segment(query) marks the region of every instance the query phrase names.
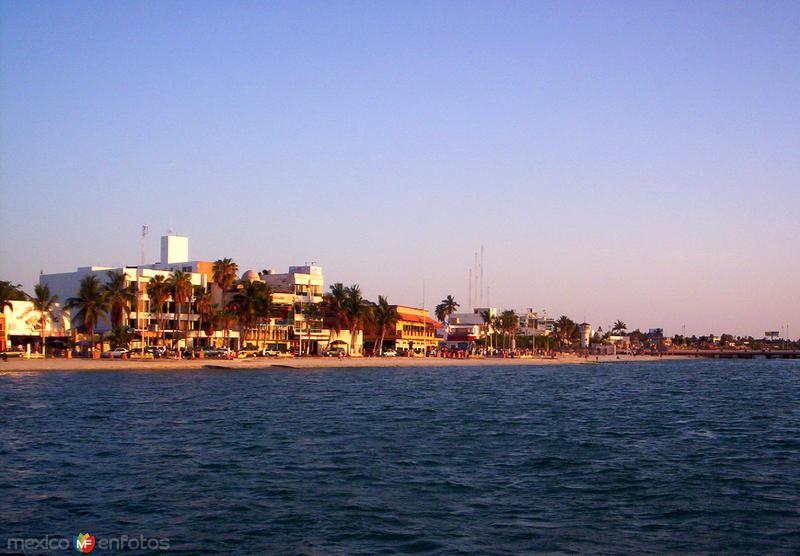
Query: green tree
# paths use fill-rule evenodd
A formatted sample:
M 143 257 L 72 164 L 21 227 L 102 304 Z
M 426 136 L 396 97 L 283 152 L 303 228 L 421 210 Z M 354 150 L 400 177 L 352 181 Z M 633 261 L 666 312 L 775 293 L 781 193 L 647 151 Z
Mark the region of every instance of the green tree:
M 13 310 L 12 301 L 25 301 L 28 297 L 22 289 L 21 284 L 13 284 L 8 281 L 0 281 L 0 313 L 4 312 L 6 307 Z
M 213 263 L 212 270 L 212 275 L 214 283 L 220 288 L 223 298 L 223 305 L 225 305 L 224 298 L 225 293 L 233 288 L 238 272 L 238 265 L 230 258 L 219 259 Z M 230 350 L 230 328 L 224 328 L 224 335 L 226 342 L 226 347 Z M 223 323 L 232 322 L 231 318 L 224 318 L 219 322 Z
M 134 284 L 126 284 L 126 277 L 123 272 L 115 271 L 107 271 L 107 280 L 103 288 L 107 295 L 110 307 L 111 324 L 113 328 L 122 327 L 124 316 L 129 315 L 131 311 L 131 306 L 136 300 L 136 294 Z
M 450 315 L 454 313 L 460 305 L 455 300 L 452 295 L 449 295 L 436 306 L 435 311 L 437 318 L 440 322 L 445 323 L 449 319 Z
M 566 343 L 570 343 L 574 335 L 578 332 L 578 328 L 575 322 L 565 315 L 563 314 L 555 324 L 556 332 L 562 345 Z
M 133 338 L 133 334 L 130 328 L 126 326 L 119 326 L 112 329 L 109 335 L 109 341 L 111 349 L 122 348 L 128 349 Z
M 301 311 L 304 318 L 305 326 L 307 334 L 307 345 L 306 349 L 308 354 L 311 355 L 311 335 L 312 323 L 319 322 L 323 315 L 322 309 L 319 304 L 311 303 L 305 303 L 302 308 Z
M 223 342 L 226 348 L 230 350 L 230 331 L 234 323 L 237 323 L 237 312 L 233 310 L 231 306 L 228 306 L 222 309 L 217 309 L 212 316 L 213 323 L 214 328 L 223 330 L 224 333 Z
M 205 288 L 201 286 L 196 286 L 194 292 L 194 299 L 195 310 L 199 317 L 198 330 L 201 331 L 205 331 L 206 335 L 210 337 L 211 334 L 208 327 L 211 323 L 211 315 L 214 310 L 211 293 Z
M 494 317 L 488 309 L 486 309 L 481 312 L 481 317 L 483 321 L 484 336 L 487 340 L 487 349 L 492 349 L 491 334 L 493 327 L 494 321 Z
M 504 350 L 507 346 L 512 347 L 512 340 L 515 336 L 519 328 L 519 320 L 516 314 L 513 310 L 504 310 L 500 315 L 500 320 L 504 338 L 503 344 Z
M 619 335 L 624 334 L 627 328 L 627 324 L 620 320 L 618 320 L 613 324 L 612 328 L 612 332 L 615 334 Z
M 377 304 L 373 311 L 373 316 L 377 331 L 380 338 L 378 345 L 378 354 L 382 356 L 386 331 L 394 328 L 398 319 L 398 315 L 396 311 L 396 307 L 391 306 L 385 296 L 379 295 Z
M 185 304 L 190 303 L 193 295 L 193 287 L 190 274 L 186 272 L 178 270 L 173 272 L 167 282 L 171 294 L 174 302 L 176 315 L 176 330 L 180 329 L 181 325 L 182 309 Z M 185 346 L 189 347 L 188 334 L 188 327 L 189 321 L 187 317 L 184 324 L 184 334 Z M 179 347 L 179 339 L 175 339 L 175 347 Z M 175 333 L 172 337 L 176 338 Z M 180 350 L 178 352 L 180 358 Z
M 53 310 L 58 301 L 58 296 L 52 296 L 48 285 L 37 284 L 34 288 L 34 295 L 31 299 L 34 309 L 40 314 L 40 331 L 41 337 L 42 355 L 46 357 L 45 340 L 45 333 L 47 318 L 53 318 Z
M 346 308 L 347 300 L 347 288 L 341 283 L 335 283 L 330 286 L 330 292 L 326 300 L 326 311 L 331 316 L 332 324 L 332 329 L 339 334 L 347 325 L 347 312 Z
M 270 325 L 273 312 L 273 301 L 272 303 L 273 293 L 271 287 L 263 282 L 259 289 L 259 295 L 256 301 L 255 308 L 255 315 L 258 328 L 256 342 L 260 346 L 261 329 L 264 329 L 265 342 L 269 335 Z
M 258 281 L 244 281 L 242 285 L 241 289 L 235 294 L 230 305 L 231 310 L 236 314 L 240 332 L 240 349 L 245 347 L 246 341 L 247 331 L 253 328 L 263 316 L 265 306 L 268 304 L 271 306 L 271 290 L 265 283 Z M 256 337 L 256 345 L 258 342 L 258 337 Z
M 89 333 L 91 352 L 95 350 L 95 328 L 101 321 L 108 322 L 107 314 L 110 307 L 107 294 L 95 275 L 87 275 L 82 279 L 76 296 L 68 299 L 64 308 L 76 311 L 72 315 L 72 321 Z
M 445 338 L 447 338 L 449 330 L 449 318 L 456 310 L 460 305 L 455 300 L 452 295 L 449 295 L 436 306 L 434 311 L 437 319 L 445 325 Z
M 157 275 L 150 278 L 146 287 L 148 296 L 150 300 L 150 306 L 151 312 L 154 308 L 159 329 L 156 335 L 156 341 L 157 345 L 160 337 L 163 337 L 164 321 L 164 306 L 167 302 L 170 296 L 170 290 L 169 283 L 163 275 Z
M 351 338 L 350 345 L 350 353 L 352 353 L 354 345 L 356 342 L 356 336 L 359 331 L 363 330 L 364 326 L 370 317 L 370 307 L 362 295 L 359 284 L 354 284 L 346 289 L 345 312 Z
M 238 265 L 229 258 L 225 258 L 223 259 L 219 259 L 213 263 L 212 270 L 212 275 L 214 283 L 224 292 L 233 288 L 238 272 Z

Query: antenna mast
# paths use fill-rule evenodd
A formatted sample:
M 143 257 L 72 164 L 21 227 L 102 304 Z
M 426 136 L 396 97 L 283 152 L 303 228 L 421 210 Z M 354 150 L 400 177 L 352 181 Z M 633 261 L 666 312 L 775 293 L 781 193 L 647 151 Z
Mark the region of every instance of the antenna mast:
M 485 246 L 481 245 L 480 253 L 480 261 L 479 276 L 480 274 L 479 283 L 480 283 L 479 288 L 479 304 L 483 307 L 483 280 L 484 258 L 484 247 Z
M 145 239 L 148 234 L 149 230 L 147 225 L 143 225 L 141 230 L 140 247 L 140 264 L 143 265 L 145 264 Z
M 469 270 L 468 287 L 468 295 L 469 297 L 468 306 L 470 310 L 472 309 L 473 301 L 473 295 L 472 274 L 472 270 L 471 266 Z

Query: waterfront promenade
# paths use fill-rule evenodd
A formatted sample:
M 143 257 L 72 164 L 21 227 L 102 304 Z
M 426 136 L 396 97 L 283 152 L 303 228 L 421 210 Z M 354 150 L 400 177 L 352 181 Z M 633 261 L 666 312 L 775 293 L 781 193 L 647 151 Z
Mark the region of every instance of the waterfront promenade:
M 679 355 L 659 356 L 592 356 L 588 358 L 565 354 L 554 358 L 527 357 L 509 358 L 485 357 L 460 358 L 408 357 L 347 357 L 342 359 L 327 357 L 252 358 L 227 360 L 223 359 L 124 359 L 10 359 L 4 362 L 0 360 L 0 372 L 13 371 L 74 371 L 137 370 L 141 371 L 158 370 L 183 370 L 208 368 L 231 369 L 254 369 L 289 368 L 304 369 L 327 368 L 382 367 L 427 367 L 472 366 L 589 364 L 632 361 L 641 362 L 654 362 L 687 358 Z

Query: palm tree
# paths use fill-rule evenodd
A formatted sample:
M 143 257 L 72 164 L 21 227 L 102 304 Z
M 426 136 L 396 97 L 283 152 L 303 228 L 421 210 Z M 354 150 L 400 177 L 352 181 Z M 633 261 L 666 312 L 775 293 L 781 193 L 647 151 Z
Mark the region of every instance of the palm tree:
M 504 349 L 506 345 L 505 339 L 509 339 L 508 347 L 511 348 L 517 332 L 519 328 L 519 320 L 516 314 L 513 310 L 504 310 L 500 316 L 501 325 L 504 333 Z
M 124 316 L 130 314 L 131 310 L 131 306 L 136 300 L 136 293 L 133 284 L 126 285 L 126 277 L 123 272 L 115 271 L 107 271 L 107 281 L 104 286 L 110 306 L 110 312 L 112 329 L 122 326 Z
M 264 283 L 259 282 L 258 295 L 255 305 L 255 316 L 258 327 L 256 341 L 257 346 L 260 346 L 260 336 L 262 327 L 265 329 L 265 341 L 269 333 L 270 320 L 272 316 L 273 309 L 272 300 L 272 290 L 270 286 Z
M 238 265 L 229 258 L 219 259 L 213 263 L 212 272 L 213 281 L 223 292 L 231 289 L 235 283 L 238 272 Z
M 222 304 L 224 305 L 224 296 L 225 292 L 233 288 L 238 272 L 238 265 L 229 258 L 219 259 L 213 263 L 212 272 L 213 282 L 221 289 L 223 298 Z M 229 340 L 230 330 L 225 328 L 224 333 L 227 343 L 229 349 Z M 223 319 L 223 322 L 229 322 L 231 319 Z
M 151 310 L 155 307 L 156 317 L 159 329 L 156 335 L 156 341 L 157 345 L 160 334 L 163 338 L 163 309 L 170 296 L 169 285 L 167 281 L 163 275 L 157 275 L 150 278 L 147 285 L 147 293 L 150 299 L 150 306 Z
M 393 328 L 396 324 L 398 319 L 398 315 L 395 307 L 389 305 L 387 298 L 384 296 L 378 295 L 378 303 L 373 312 L 374 321 L 377 327 L 379 333 L 380 339 L 378 346 L 378 354 L 382 355 L 386 330 Z
M 353 346 L 356 340 L 356 335 L 364 326 L 369 317 L 370 310 L 368 305 L 361 293 L 359 284 L 354 284 L 346 289 L 345 313 L 349 328 L 351 341 L 350 344 L 350 351 L 352 354 Z
M 204 324 L 210 323 L 210 316 L 213 310 L 211 294 L 207 289 L 201 286 L 196 286 L 194 291 L 195 303 L 195 310 L 199 316 L 198 332 L 204 330 Z
M 58 300 L 58 296 L 51 296 L 49 286 L 38 284 L 34 288 L 34 295 L 31 299 L 34 309 L 40 313 L 40 327 L 42 351 L 42 355 L 46 357 L 45 342 L 46 317 L 52 318 L 53 314 L 53 309 Z
M 133 337 L 133 334 L 129 328 L 124 326 L 120 326 L 112 329 L 109 335 L 109 341 L 111 349 L 114 349 L 119 347 L 124 348 L 128 348 Z
M 309 356 L 311 353 L 311 331 L 312 323 L 318 321 L 322 316 L 322 309 L 319 304 L 311 303 L 306 303 L 301 310 L 306 324 L 307 340 L 307 345 L 306 349 Z
M 181 311 L 182 305 L 191 301 L 193 290 L 190 273 L 178 270 L 173 272 L 168 281 L 168 286 L 174 301 L 176 314 L 177 329 L 180 329 Z M 188 317 L 184 325 L 184 334 L 185 346 L 188 347 Z M 180 350 L 178 350 L 178 357 L 180 357 Z M 177 346 L 179 340 L 175 342 Z
M 324 309 L 330 318 L 331 326 L 330 324 L 328 343 L 330 345 L 332 332 L 336 332 L 338 339 L 342 330 L 347 324 L 347 288 L 341 283 L 335 283 L 330 286 L 330 291 L 324 300 Z
M 232 311 L 236 313 L 238 320 L 240 331 L 240 349 L 244 348 L 247 332 L 257 324 L 258 319 L 262 317 L 266 303 L 266 297 L 270 297 L 269 305 L 271 305 L 271 291 L 265 283 L 258 281 L 247 281 L 242 284 L 242 288 L 235 294 L 232 301 L 229 305 Z M 255 340 L 257 345 L 258 339 Z
M 231 305 L 228 306 L 222 309 L 217 309 L 211 318 L 214 319 L 214 324 L 217 328 L 221 327 L 224 332 L 223 342 L 226 348 L 230 350 L 230 333 L 233 323 L 237 322 L 237 313 L 233 310 Z
M 622 334 L 626 331 L 627 327 L 626 323 L 620 320 L 617 320 L 614 324 L 612 328 L 612 332 L 616 334 Z
M 575 322 L 565 315 L 562 315 L 556 323 L 555 325 L 557 333 L 562 344 L 565 342 L 569 341 L 577 330 Z
M 0 315 L 4 311 L 6 307 L 13 310 L 13 307 L 10 301 L 22 301 L 27 299 L 27 296 L 22 289 L 21 284 L 13 284 L 8 281 L 0 281 Z
M 492 328 L 494 318 L 491 313 L 488 309 L 481 311 L 481 315 L 483 322 L 484 334 L 487 341 L 487 349 L 491 349 L 491 339 L 490 332 Z
M 452 295 L 448 295 L 435 309 L 435 313 L 439 321 L 446 325 L 445 331 L 445 339 L 447 338 L 449 319 L 450 315 L 452 315 L 460 305 L 455 300 Z
M 97 325 L 100 321 L 107 322 L 107 316 L 110 306 L 107 294 L 95 275 L 87 275 L 82 279 L 76 296 L 68 299 L 64 308 L 77 310 L 71 318 L 74 322 L 88 331 L 90 339 L 91 352 L 94 352 L 95 344 L 94 332 Z

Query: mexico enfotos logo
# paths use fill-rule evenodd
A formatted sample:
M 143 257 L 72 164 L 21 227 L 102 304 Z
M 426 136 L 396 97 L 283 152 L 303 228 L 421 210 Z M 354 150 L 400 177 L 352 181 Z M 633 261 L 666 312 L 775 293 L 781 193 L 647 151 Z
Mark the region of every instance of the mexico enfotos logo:
M 53 536 L 47 535 L 40 537 L 12 537 L 7 540 L 7 550 L 25 553 L 30 552 L 39 553 L 43 551 L 48 552 L 69 550 L 71 546 L 77 552 L 85 554 L 91 553 L 95 549 L 113 551 L 140 550 L 157 551 L 170 549 L 170 542 L 168 538 L 123 535 L 102 537 L 98 538 L 86 531 L 71 538 L 62 536 Z

